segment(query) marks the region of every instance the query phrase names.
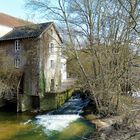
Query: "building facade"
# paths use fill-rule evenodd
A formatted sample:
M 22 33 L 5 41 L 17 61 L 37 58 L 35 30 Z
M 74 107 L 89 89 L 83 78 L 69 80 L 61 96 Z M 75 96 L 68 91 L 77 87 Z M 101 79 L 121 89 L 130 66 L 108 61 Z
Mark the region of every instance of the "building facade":
M 62 40 L 53 22 L 47 22 L 49 23 L 35 24 L 31 24 L 24 26 L 17 27 L 13 28 L 10 32 L 0 38 L 0 54 L 1 54 L 0 58 L 0 63 L 1 65 L 0 70 L 9 71 L 16 73 L 18 73 L 18 80 L 15 92 L 17 100 L 17 111 L 21 110 L 22 111 L 27 110 L 31 105 L 34 101 L 38 100 L 44 96 L 47 92 L 52 92 L 52 93 L 60 89 L 61 87 L 62 78 L 61 65 L 61 48 Z

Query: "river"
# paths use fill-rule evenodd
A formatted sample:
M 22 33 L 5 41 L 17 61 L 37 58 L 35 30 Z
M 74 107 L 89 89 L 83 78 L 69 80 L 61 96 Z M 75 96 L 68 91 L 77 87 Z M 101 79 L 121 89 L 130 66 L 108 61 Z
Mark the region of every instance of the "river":
M 82 136 L 87 138 L 92 132 L 94 132 L 95 128 L 92 124 L 83 118 L 80 114 L 82 111 L 83 107 L 87 105 L 88 103 L 88 99 L 86 99 L 82 100 L 77 94 L 76 96 L 74 96 L 70 99 L 60 108 L 54 111 L 48 113 L 40 114 L 35 116 L 31 115 L 28 115 L 24 113 L 20 113 L 16 114 L 12 112 L 0 112 L 0 140 L 81 140 Z

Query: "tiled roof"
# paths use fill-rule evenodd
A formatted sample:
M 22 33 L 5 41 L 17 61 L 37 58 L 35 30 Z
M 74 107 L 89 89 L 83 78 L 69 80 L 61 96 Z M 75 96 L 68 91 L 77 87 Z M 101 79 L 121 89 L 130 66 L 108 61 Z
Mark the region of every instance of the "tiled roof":
M 27 21 L 14 17 L 13 17 L 3 13 L 0 13 L 0 25 L 8 26 L 9 27 L 13 27 L 11 28 L 15 27 L 22 26 L 26 25 L 30 23 L 30 24 L 32 23 Z
M 37 37 L 47 28 L 52 24 L 54 23 L 52 22 L 46 22 L 48 23 L 33 24 L 28 25 L 24 26 L 16 27 L 10 32 L 4 36 L 0 38 L 0 41 L 11 40 L 17 39 L 28 38 L 33 38 Z

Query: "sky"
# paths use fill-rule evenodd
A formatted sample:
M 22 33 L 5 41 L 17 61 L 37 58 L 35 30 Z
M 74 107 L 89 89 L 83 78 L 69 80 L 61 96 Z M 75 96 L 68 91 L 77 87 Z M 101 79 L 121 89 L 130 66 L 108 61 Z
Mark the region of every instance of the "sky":
M 14 16 L 20 18 L 26 19 L 27 17 L 27 12 L 24 6 L 24 4 L 26 0 L 0 0 L 0 12 L 8 14 L 12 16 Z
M 33 21 L 31 22 L 37 23 L 42 22 L 46 22 L 46 21 L 42 19 L 40 21 L 40 18 L 36 17 L 35 18 L 33 13 L 31 14 L 30 12 L 32 11 L 28 12 L 30 11 L 26 9 L 25 6 L 25 1 L 27 0 L 0 0 L 0 12 L 13 16 L 19 18 L 26 20 Z

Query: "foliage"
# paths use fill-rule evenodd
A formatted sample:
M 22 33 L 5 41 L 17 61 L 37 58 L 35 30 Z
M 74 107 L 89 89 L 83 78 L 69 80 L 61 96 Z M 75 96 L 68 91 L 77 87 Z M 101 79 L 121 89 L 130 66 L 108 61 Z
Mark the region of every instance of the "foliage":
M 16 94 L 19 81 L 21 76 L 21 72 L 20 71 L 12 70 L 1 70 L 0 73 L 0 96 L 3 98 L 10 98 L 12 96 L 16 96 L 13 94 Z

